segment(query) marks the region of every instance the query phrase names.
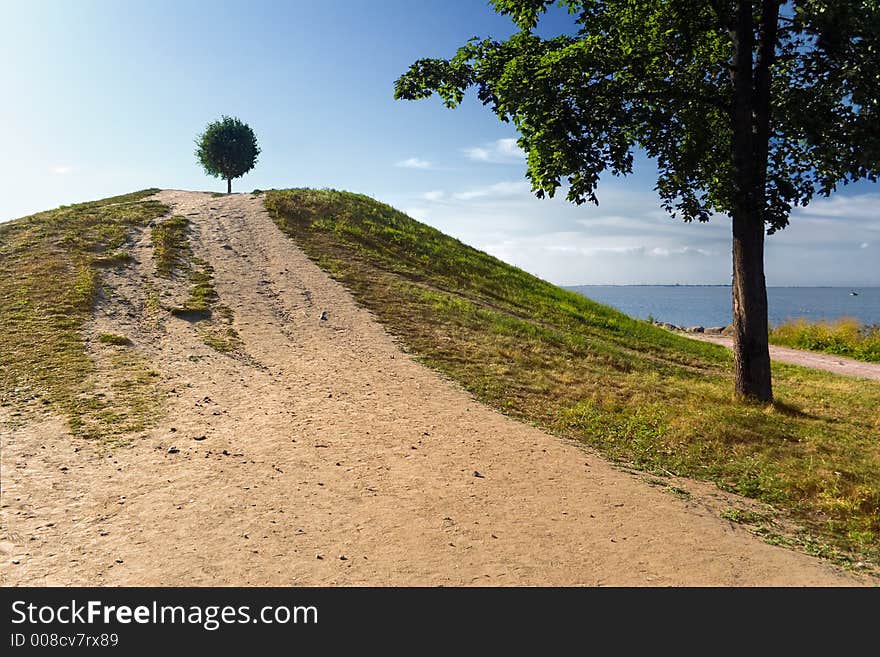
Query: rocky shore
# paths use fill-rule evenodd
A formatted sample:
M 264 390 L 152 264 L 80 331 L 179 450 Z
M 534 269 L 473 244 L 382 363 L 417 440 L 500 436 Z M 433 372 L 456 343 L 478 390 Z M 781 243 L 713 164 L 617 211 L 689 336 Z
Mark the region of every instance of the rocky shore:
M 698 333 L 712 335 L 732 335 L 733 329 L 731 325 L 710 327 L 696 326 L 690 326 L 686 327 L 664 322 L 653 320 L 653 324 L 671 331 L 691 333 Z

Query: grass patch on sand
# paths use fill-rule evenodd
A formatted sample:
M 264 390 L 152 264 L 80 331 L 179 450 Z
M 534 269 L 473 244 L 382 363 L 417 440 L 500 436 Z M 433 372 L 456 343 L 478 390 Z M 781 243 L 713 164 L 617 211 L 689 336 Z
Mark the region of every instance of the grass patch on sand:
M 157 273 L 163 277 L 170 278 L 175 269 L 187 266 L 191 254 L 189 245 L 187 232 L 190 220 L 183 216 L 174 216 L 159 223 L 152 228 L 151 237 L 154 249 L 153 255 Z
M 223 327 L 216 327 L 213 329 L 202 333 L 202 342 L 221 354 L 230 354 L 235 352 L 242 347 L 242 342 L 238 333 L 232 326 L 227 326 Z
M 209 327 L 200 332 L 203 343 L 220 353 L 229 355 L 241 352 L 244 346 L 243 341 L 233 325 L 233 311 L 227 306 L 217 303 L 214 307 L 214 320 Z
M 108 333 L 102 333 L 98 335 L 98 341 L 102 344 L 118 346 L 128 346 L 132 345 L 132 341 L 128 337 L 116 334 Z
M 184 313 L 203 313 L 209 316 L 214 305 L 218 298 L 213 282 L 213 268 L 206 262 L 198 258 L 191 258 L 192 265 L 189 276 L 191 286 L 188 298 L 181 309 Z
M 368 197 L 338 191 L 300 189 L 266 192 L 265 204 L 276 223 L 333 277 L 341 282 L 425 363 L 451 377 L 480 400 L 508 414 L 562 436 L 579 439 L 609 457 L 655 475 L 667 473 L 716 482 L 722 489 L 767 502 L 796 522 L 801 536 L 788 535 L 792 545 L 830 544 L 842 560 L 880 561 L 880 384 L 782 364 L 773 364 L 777 403 L 767 406 L 739 402 L 733 397 L 732 360 L 729 350 L 671 333 L 531 276 Z
M 190 287 L 187 299 L 180 305 L 169 309 L 174 316 L 189 318 L 197 321 L 211 319 L 212 309 L 218 298 L 213 282 L 213 268 L 206 262 L 193 256 L 187 264 Z
M 188 279 L 190 286 L 188 297 L 183 304 L 169 309 L 173 315 L 197 319 L 206 319 L 210 317 L 212 306 L 218 299 L 213 283 L 213 270 L 208 263 L 194 256 L 189 241 L 189 220 L 182 216 L 173 216 L 152 228 L 153 255 L 157 273 L 162 277 L 172 279 L 178 275 L 185 275 Z
M 722 511 L 720 515 L 725 519 L 738 524 L 752 524 L 754 525 L 768 521 L 767 516 L 758 512 L 746 509 L 741 509 L 732 507 Z
M 134 231 L 168 211 L 160 202 L 143 200 L 159 190 L 150 189 L 122 196 L 60 208 L 0 224 L 0 357 L 0 403 L 25 408 L 37 400 L 67 418 L 74 433 L 86 437 L 105 437 L 117 434 L 123 427 L 140 426 L 150 414 L 144 409 L 152 403 L 147 389 L 138 385 L 140 380 L 135 373 L 131 383 L 119 383 L 129 388 L 113 402 L 112 419 L 96 391 L 96 363 L 87 350 L 83 333 L 85 323 L 90 319 L 101 281 L 101 268 L 109 265 L 125 265 L 130 259 L 127 249 Z M 137 356 L 120 354 L 119 372 L 127 372 Z M 129 371 L 149 371 L 140 362 Z
M 120 249 L 93 259 L 93 264 L 102 267 L 114 267 L 127 264 L 132 262 L 133 258 L 129 251 L 124 249 Z
M 164 393 L 158 385 L 159 373 L 152 369 L 149 361 L 144 355 L 127 351 L 111 355 L 107 363 L 100 363 L 98 368 L 87 378 L 76 399 L 69 416 L 69 424 L 76 435 L 113 444 L 125 444 L 132 433 L 143 431 L 153 425 L 157 411 L 164 401 Z
M 810 322 L 803 319 L 792 320 L 770 329 L 770 342 L 778 345 L 833 354 L 870 362 L 880 363 L 880 325 L 863 326 L 855 318 L 842 318 L 835 321 Z
M 210 264 L 194 255 L 189 240 L 189 220 L 182 216 L 174 216 L 153 228 L 154 257 L 157 271 L 161 276 L 171 279 L 178 275 L 186 275 L 189 285 L 188 296 L 182 304 L 167 309 L 172 315 L 201 323 L 200 334 L 203 343 L 222 354 L 231 354 L 242 348 L 241 338 L 233 326 L 233 312 L 229 307 L 221 304 L 214 285 L 214 271 Z

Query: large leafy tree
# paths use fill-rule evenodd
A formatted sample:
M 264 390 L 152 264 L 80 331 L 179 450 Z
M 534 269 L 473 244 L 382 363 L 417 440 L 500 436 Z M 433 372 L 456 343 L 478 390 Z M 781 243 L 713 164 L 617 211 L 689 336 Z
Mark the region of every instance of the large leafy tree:
M 237 118 L 223 115 L 221 119 L 208 124 L 205 130 L 196 140 L 196 155 L 206 174 L 227 180 L 227 193 L 231 193 L 231 183 L 233 179 L 242 176 L 254 167 L 261 149 L 259 148 L 255 134 L 249 126 Z
M 540 0 L 493 0 L 495 11 L 511 16 L 520 30 L 505 41 L 472 38 L 450 59 L 421 59 L 396 81 L 395 97 L 420 100 L 436 92 L 450 108 L 460 104 L 468 87 L 504 121 L 513 121 L 520 133 L 519 145 L 529 154 L 527 174 L 538 197 L 551 196 L 565 181 L 567 198 L 574 203 L 594 202 L 601 173 L 626 174 L 632 170 L 634 148 L 641 148 L 657 161 L 659 174 L 656 188 L 667 212 L 686 221 L 707 221 L 717 213 L 731 217 L 733 237 L 733 315 L 736 391 L 744 397 L 772 401 L 764 261 L 764 237 L 786 226 L 793 206 L 806 205 L 815 194 L 828 195 L 840 185 L 863 178 L 877 181 L 880 164 L 880 0 L 561 0 L 576 20 L 576 30 L 546 39 L 533 32 L 552 2 Z

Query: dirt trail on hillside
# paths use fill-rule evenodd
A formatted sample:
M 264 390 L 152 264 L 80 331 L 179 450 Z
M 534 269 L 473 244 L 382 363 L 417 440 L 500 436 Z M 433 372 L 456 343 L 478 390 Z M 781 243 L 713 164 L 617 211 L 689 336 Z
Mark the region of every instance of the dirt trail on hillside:
M 157 427 L 125 447 L 105 448 L 70 437 L 63 424 L 51 418 L 6 432 L 2 452 L 3 513 L 2 574 L 5 585 L 842 585 L 871 583 L 813 558 L 762 542 L 743 528 L 720 519 L 707 500 L 721 498 L 719 492 L 682 499 L 608 464 L 594 453 L 494 412 L 406 355 L 377 322 L 276 228 L 257 199 L 245 194 L 216 198 L 200 193 L 164 191 L 158 197 L 191 220 L 194 253 L 212 265 L 220 302 L 230 307 L 244 346 L 234 357 L 213 351 L 202 342 L 199 325 L 169 316 L 158 331 L 139 310 L 144 282 L 162 283 L 153 273 L 148 229 L 135 247 L 136 274 L 118 282 L 96 321 L 131 336 L 160 373 L 170 399 Z M 110 304 L 129 304 L 129 311 L 111 312 Z M 715 487 L 693 484 L 693 490 L 712 491 Z
M 880 380 L 880 364 L 861 361 L 831 354 L 813 352 L 774 345 L 769 345 L 771 360 L 809 367 L 823 370 L 836 374 L 876 380 Z M 733 338 L 729 336 L 700 334 L 687 334 L 688 337 L 732 348 L 733 344 Z

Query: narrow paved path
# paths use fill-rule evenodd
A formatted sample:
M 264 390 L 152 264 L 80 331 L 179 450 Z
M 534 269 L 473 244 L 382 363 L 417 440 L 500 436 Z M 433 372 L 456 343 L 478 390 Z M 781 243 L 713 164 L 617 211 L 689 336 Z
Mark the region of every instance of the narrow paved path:
M 836 374 L 876 380 L 880 380 L 880 364 L 861 361 L 831 354 L 813 352 L 774 345 L 770 345 L 770 356 L 772 360 L 824 370 Z M 733 348 L 733 338 L 729 336 L 698 334 L 686 334 L 689 337 Z
M 204 345 L 199 324 L 168 316 L 161 331 L 140 312 L 98 312 L 116 331 L 134 336 L 137 348 L 148 354 L 171 398 L 156 428 L 127 447 L 106 449 L 70 437 L 59 421 L 14 428 L 2 438 L 4 584 L 207 585 L 842 585 L 867 583 L 814 558 L 766 544 L 693 500 L 680 499 L 608 464 L 594 453 L 496 413 L 406 355 L 379 324 L 275 227 L 257 199 L 244 195 L 216 198 L 200 193 L 164 191 L 158 197 L 191 220 L 194 253 L 212 265 L 220 301 L 231 309 L 244 347 L 231 358 Z M 138 271 L 116 285 L 106 304 L 128 303 L 137 310 L 146 282 L 161 290 L 163 281 L 154 277 L 149 233 L 145 231 L 135 250 Z

